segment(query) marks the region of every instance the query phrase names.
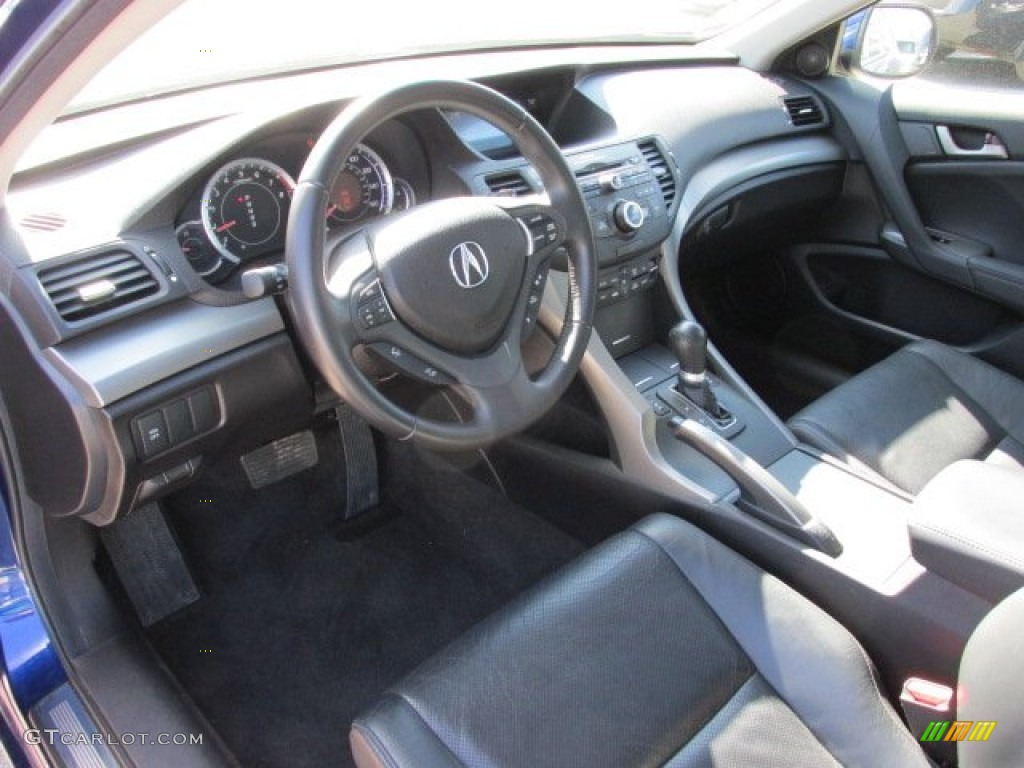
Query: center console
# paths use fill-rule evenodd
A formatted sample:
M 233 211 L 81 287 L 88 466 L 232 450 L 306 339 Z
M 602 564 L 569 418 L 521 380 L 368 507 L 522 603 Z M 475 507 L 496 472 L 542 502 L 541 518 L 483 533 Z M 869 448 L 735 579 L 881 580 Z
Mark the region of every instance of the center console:
M 570 157 L 587 197 L 601 262 L 595 330 L 580 369 L 608 428 L 615 472 L 628 481 L 681 503 L 695 522 L 823 604 L 867 644 L 895 691 L 913 670 L 944 683 L 954 681 L 963 644 L 992 602 L 939 571 L 923 553 L 929 544 L 918 530 L 910 549 L 914 506 L 910 498 L 879 486 L 800 442 L 706 339 L 686 301 L 681 284 L 679 252 L 697 205 L 684 196 L 655 213 L 647 174 L 628 175 L 639 143 Z M 565 315 L 565 273 L 551 272 L 540 323 L 554 331 Z M 616 206 L 633 201 L 645 212 L 639 231 L 628 232 L 616 223 Z M 627 174 L 618 189 L 613 178 L 625 168 Z

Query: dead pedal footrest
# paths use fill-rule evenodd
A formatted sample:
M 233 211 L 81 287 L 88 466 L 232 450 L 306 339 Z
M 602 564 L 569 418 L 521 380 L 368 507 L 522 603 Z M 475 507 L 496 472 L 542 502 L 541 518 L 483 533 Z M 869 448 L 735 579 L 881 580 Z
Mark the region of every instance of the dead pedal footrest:
M 242 456 L 241 463 L 252 488 L 257 489 L 274 483 L 316 465 L 318 461 L 318 455 L 315 437 L 311 431 L 307 430 L 277 440 Z

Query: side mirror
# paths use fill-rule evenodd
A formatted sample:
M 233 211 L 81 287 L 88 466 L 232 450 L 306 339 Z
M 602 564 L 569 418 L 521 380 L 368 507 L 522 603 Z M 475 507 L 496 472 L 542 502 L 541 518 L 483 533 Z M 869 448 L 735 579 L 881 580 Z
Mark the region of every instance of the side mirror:
M 878 5 L 848 21 L 847 35 L 853 31 L 848 26 L 857 21 L 856 42 L 852 58 L 853 68 L 871 76 L 883 78 L 901 78 L 916 75 L 927 66 L 936 48 L 936 25 L 930 9 L 918 6 Z

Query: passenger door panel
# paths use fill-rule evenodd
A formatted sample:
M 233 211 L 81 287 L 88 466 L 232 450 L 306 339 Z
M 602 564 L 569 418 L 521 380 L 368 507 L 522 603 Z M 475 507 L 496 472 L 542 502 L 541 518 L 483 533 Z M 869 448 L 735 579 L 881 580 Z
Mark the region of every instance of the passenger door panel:
M 928 337 L 968 349 L 1024 377 L 1024 362 L 1018 357 L 1024 338 L 1021 316 L 1024 311 L 1024 94 L 1008 96 L 996 103 L 948 88 L 905 82 L 880 90 L 850 78 L 830 77 L 815 84 L 830 105 L 839 134 L 851 144 L 850 150 L 870 175 L 879 213 L 875 236 L 848 248 L 839 225 L 818 233 L 829 247 L 803 253 L 801 272 L 827 312 L 831 310 L 849 332 L 897 344 L 910 338 Z
M 1020 245 L 1024 219 L 1024 97 L 1009 89 L 996 100 L 977 90 L 913 80 L 892 85 L 882 98 L 894 112 L 906 145 L 905 182 L 916 216 L 894 208 L 893 221 L 911 258 L 925 271 L 945 278 L 1018 312 L 1024 311 L 1024 250 Z M 882 239 L 896 258 L 905 256 L 891 229 Z
M 990 252 L 990 258 L 1020 267 L 1024 278 L 1024 163 L 1005 161 L 941 162 L 913 162 L 907 169 L 907 182 L 922 219 L 927 226 L 986 244 Z

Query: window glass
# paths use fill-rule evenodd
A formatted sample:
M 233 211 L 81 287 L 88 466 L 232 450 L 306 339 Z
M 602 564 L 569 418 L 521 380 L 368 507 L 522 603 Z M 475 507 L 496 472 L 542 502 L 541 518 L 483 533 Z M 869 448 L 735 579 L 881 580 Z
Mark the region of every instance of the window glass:
M 494 6 L 474 0 L 433 0 L 429 2 L 382 2 L 355 4 L 331 0 L 283 0 L 253 3 L 240 0 L 186 0 L 108 64 L 75 100 L 70 111 L 151 95 L 250 77 L 400 56 L 492 48 L 512 48 L 582 42 L 659 43 L 691 43 L 707 39 L 761 12 L 779 0 L 637 0 L 624 5 L 620 0 L 518 0 L 510 6 Z

